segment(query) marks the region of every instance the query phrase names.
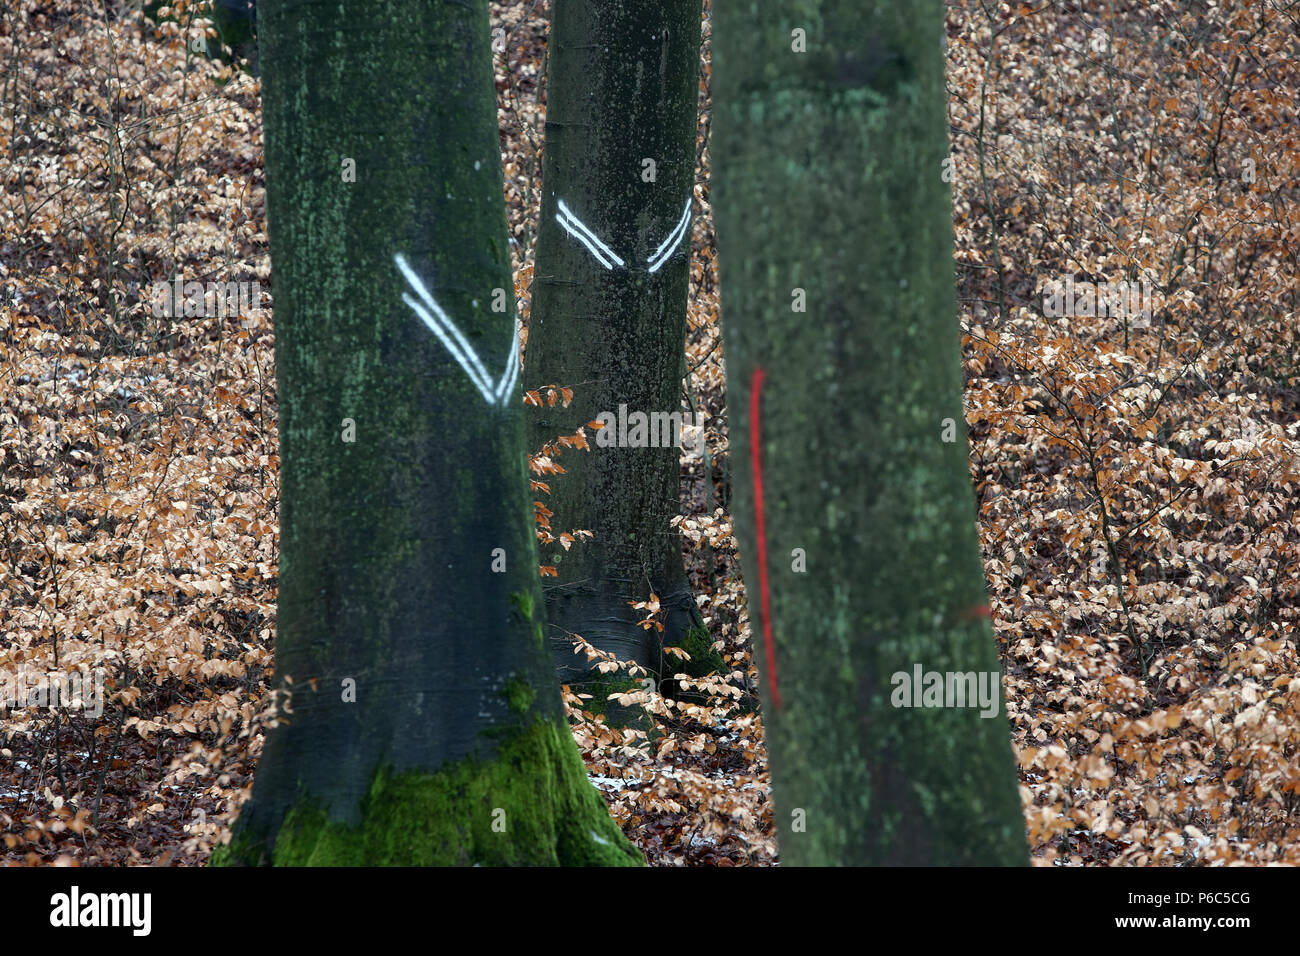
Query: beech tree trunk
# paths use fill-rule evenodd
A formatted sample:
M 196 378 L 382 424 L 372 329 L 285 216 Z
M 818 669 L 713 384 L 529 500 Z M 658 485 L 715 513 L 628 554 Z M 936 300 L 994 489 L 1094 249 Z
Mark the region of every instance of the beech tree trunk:
M 754 649 L 763 677 L 764 720 L 783 864 L 1025 864 L 1026 841 L 978 546 L 962 406 L 962 374 L 953 275 L 951 198 L 941 172 L 947 154 L 942 5 L 938 0 L 899 3 L 876 0 L 771 1 L 755 21 L 753 4 L 714 0 L 713 200 L 719 246 L 734 490 L 733 515 L 741 548 Z M 988 717 L 947 690 L 947 674 L 984 674 L 997 712 Z M 929 673 L 940 674 L 942 693 L 934 695 Z
M 683 417 L 684 346 L 697 118 L 701 0 L 554 0 L 549 43 L 543 189 L 524 377 L 526 389 L 556 383 L 574 388 L 573 405 L 528 409 L 528 438 L 533 449 L 606 413 L 627 422 L 621 447 L 602 446 L 620 430 L 616 424 L 601 437 L 587 429 L 592 451 L 567 453 L 560 462 L 569 472 L 549 481 L 556 530 L 590 529 L 595 535 L 566 551 L 557 543 L 542 548 L 542 563 L 556 568 L 559 577 L 545 579 L 552 642 L 562 678 L 580 687 L 586 659 L 574 655 L 567 632 L 579 633 L 593 645 L 658 670 L 661 643 L 677 644 L 700 620 L 684 570 L 680 540 L 668 522 L 680 511 L 679 448 L 665 444 L 663 426 L 636 433 L 633 415 L 674 414 Z M 664 634 L 636 626 L 645 615 L 629 606 L 653 592 L 662 599 Z
M 276 670 L 292 691 L 291 713 L 268 733 L 251 796 L 216 864 L 630 864 L 640 862 L 590 783 L 564 718 L 548 650 L 526 471 L 512 292 L 486 1 L 350 0 L 327 4 L 266 0 L 258 8 L 263 54 L 268 217 L 274 278 L 281 469 L 281 527 Z M 486 372 L 471 382 L 472 351 Z

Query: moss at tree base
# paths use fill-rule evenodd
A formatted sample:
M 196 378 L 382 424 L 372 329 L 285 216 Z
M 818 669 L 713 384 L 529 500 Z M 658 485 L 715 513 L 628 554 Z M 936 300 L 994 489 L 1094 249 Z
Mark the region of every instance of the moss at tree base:
M 570 688 L 574 693 L 591 695 L 590 699 L 583 700 L 582 709 L 594 715 L 603 716 L 607 726 L 617 729 L 633 729 L 642 730 L 653 736 L 654 722 L 649 713 L 640 705 L 624 705 L 609 699 L 612 694 L 632 693 L 645 687 L 643 678 L 631 678 L 617 674 L 603 674 L 593 669 L 585 679 L 571 683 Z
M 689 678 L 700 679 L 713 675 L 725 673 L 726 663 L 720 654 L 713 648 L 714 639 L 706 626 L 698 624 L 691 627 L 674 646 L 684 650 L 689 656 L 688 660 L 665 652 L 662 657 L 661 667 L 662 673 L 661 688 L 665 696 L 693 704 L 705 704 L 708 700 L 707 695 L 695 690 L 683 687 L 673 675 L 685 673 Z
M 324 808 L 306 798 L 288 813 L 269 851 L 245 834 L 237 834 L 231 844 L 214 852 L 210 866 L 265 864 L 268 851 L 275 866 L 443 866 L 447 865 L 636 866 L 645 863 L 608 814 L 604 801 L 589 780 L 566 727 L 540 720 L 502 745 L 494 758 L 484 761 L 468 758 L 431 773 L 378 771 L 362 806 L 359 826 L 330 822 Z
M 689 655 L 689 661 L 669 655 L 665 655 L 664 670 L 666 676 L 675 672 L 683 672 L 694 678 L 702 678 L 725 670 L 726 664 L 723 658 L 713 647 L 714 640 L 707 627 L 697 625 L 690 628 L 677 645 Z

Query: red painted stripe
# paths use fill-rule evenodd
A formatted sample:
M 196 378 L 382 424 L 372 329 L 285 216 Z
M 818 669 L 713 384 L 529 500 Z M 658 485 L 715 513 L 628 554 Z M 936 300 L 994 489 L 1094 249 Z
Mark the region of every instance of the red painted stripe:
M 765 372 L 761 366 L 754 370 L 751 382 L 750 405 L 751 438 L 750 445 L 754 492 L 760 597 L 763 633 L 769 683 L 774 707 L 780 709 L 782 705 L 778 685 L 771 621 L 767 560 L 761 458 L 761 437 L 760 398 Z

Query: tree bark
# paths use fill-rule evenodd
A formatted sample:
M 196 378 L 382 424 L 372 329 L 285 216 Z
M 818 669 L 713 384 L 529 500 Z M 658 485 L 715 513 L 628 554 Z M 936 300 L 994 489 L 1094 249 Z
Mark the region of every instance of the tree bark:
M 575 389 L 572 406 L 528 410 L 528 441 L 535 448 L 604 414 L 678 413 L 682 409 L 685 328 L 697 115 L 701 0 L 555 0 L 549 40 L 543 190 L 524 377 L 526 389 L 557 383 Z M 566 455 L 561 463 L 569 473 L 549 481 L 557 529 L 590 529 L 595 535 L 565 552 L 559 544 L 543 546 L 542 563 L 556 568 L 559 577 L 546 579 L 546 598 L 556 662 L 564 679 L 579 685 L 587 664 L 573 654 L 568 632 L 578 633 L 597 647 L 658 670 L 661 641 L 675 645 L 700 620 L 685 574 L 679 537 L 668 523 L 680 511 L 679 448 L 644 446 L 603 447 L 588 428 L 592 451 Z M 653 590 L 664 608 L 664 634 L 636 626 L 643 616 L 629 602 L 646 600 Z
M 941 171 L 947 153 L 942 4 L 937 0 L 900 4 L 883 0 L 776 0 L 755 22 L 750 4 L 716 0 L 714 7 L 713 195 L 719 246 L 734 487 L 733 514 L 742 554 L 754 647 L 763 677 L 764 718 L 782 861 L 787 864 L 1025 864 L 1028 857 L 1000 679 L 988 679 L 998 710 L 988 720 L 951 694 L 934 699 L 947 706 L 901 706 L 916 672 L 1000 674 L 986 614 L 987 595 L 979 554 L 962 409 L 962 378 L 953 275 L 951 199 Z
M 267 0 L 259 8 L 263 62 L 268 216 L 274 277 L 281 468 L 281 526 L 276 669 L 293 691 L 289 719 L 268 731 L 252 793 L 217 864 L 625 864 L 639 862 L 588 779 L 564 718 L 543 633 L 544 617 L 526 473 L 512 292 L 486 1 L 430 4 L 421 0 L 351 0 L 325 5 Z M 418 315 L 416 282 L 421 282 L 465 342 Z M 471 348 L 492 380 L 487 398 L 466 372 Z

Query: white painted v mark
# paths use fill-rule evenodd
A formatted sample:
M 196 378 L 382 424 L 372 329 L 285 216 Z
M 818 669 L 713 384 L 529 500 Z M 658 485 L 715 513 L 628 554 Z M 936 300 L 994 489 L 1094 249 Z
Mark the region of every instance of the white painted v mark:
M 557 220 L 566 231 L 584 245 L 606 269 L 612 269 L 615 264 L 622 268 L 625 262 L 596 237 L 594 233 L 572 214 L 562 199 L 558 204 Z
M 488 405 L 504 407 L 517 378 L 519 369 L 518 355 L 519 331 L 516 327 L 504 370 L 498 382 L 493 383 L 475 350 L 435 300 L 423 282 L 401 254 L 395 254 L 394 259 L 399 269 L 419 298 L 403 293 L 402 298 L 431 330 L 462 368 Z
M 673 255 L 686 233 L 691 211 L 691 199 L 688 198 L 682 215 L 678 223 L 656 252 L 646 260 L 650 265 L 649 272 L 654 273 Z
M 572 213 L 564 201 L 560 200 L 555 218 L 566 231 L 588 249 L 595 259 L 608 270 L 625 267 L 624 260 L 618 256 Z M 692 201 L 688 197 L 681 217 L 669 236 L 663 241 L 653 255 L 647 258 L 648 272 L 654 273 L 672 257 L 688 230 Z

